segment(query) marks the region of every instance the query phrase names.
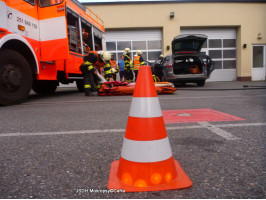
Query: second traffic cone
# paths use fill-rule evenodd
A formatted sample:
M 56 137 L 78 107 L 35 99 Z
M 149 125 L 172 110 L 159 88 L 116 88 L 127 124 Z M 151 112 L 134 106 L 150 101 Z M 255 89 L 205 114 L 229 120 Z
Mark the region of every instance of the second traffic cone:
M 151 70 L 149 66 L 141 66 L 139 71 L 133 96 L 125 135 L 121 153 L 120 160 L 112 162 L 109 176 L 108 189 L 121 189 L 127 192 L 151 191 L 177 189 L 189 187 L 193 184 L 192 183 L 179 164 L 173 157 L 172 152 L 164 123 L 160 106 L 152 76 Z

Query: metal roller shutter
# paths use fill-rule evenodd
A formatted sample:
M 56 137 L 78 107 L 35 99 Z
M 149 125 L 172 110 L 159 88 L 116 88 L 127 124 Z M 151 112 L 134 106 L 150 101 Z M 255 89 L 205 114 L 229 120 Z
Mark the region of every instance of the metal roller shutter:
M 156 60 L 160 55 L 162 52 L 162 33 L 161 29 L 149 29 L 147 30 L 114 30 L 106 31 L 105 39 L 106 41 L 106 49 L 112 53 L 114 54 L 116 60 L 118 61 L 121 54 L 123 54 L 125 48 L 130 48 L 131 50 L 131 58 L 133 58 L 133 56 L 136 52 L 137 50 L 141 50 L 143 53 L 143 59 L 152 62 Z
M 236 29 L 234 28 L 181 28 L 181 34 L 204 34 L 208 36 L 208 41 L 204 45 L 201 51 L 210 56 L 214 60 L 215 64 L 215 69 L 211 75 L 211 77 L 206 81 L 232 81 L 236 80 Z

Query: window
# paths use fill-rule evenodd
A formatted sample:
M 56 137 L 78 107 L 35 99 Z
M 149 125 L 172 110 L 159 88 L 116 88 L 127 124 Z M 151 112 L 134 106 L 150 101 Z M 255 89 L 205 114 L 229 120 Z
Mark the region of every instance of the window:
M 73 13 L 68 10 L 67 13 L 67 27 L 68 31 L 69 45 L 69 50 L 72 51 L 79 53 L 81 53 L 81 42 L 80 38 L 79 29 L 78 16 L 74 13 Z
M 39 5 L 40 3 L 40 7 L 46 7 L 54 5 L 59 4 L 63 2 L 63 0 L 40 0 Z
M 236 39 L 223 39 L 223 47 L 225 48 L 227 48 L 234 47 L 232 48 L 236 47 Z
M 146 50 L 147 49 L 146 46 L 146 42 L 144 41 L 132 41 L 133 50 Z
M 95 28 L 93 29 L 94 41 L 95 48 L 96 52 L 98 50 L 102 50 L 102 32 Z
M 222 51 L 220 50 L 209 50 L 209 56 L 212 58 L 222 58 Z
M 148 49 L 162 49 L 162 42 L 159 40 L 155 41 L 148 41 Z
M 235 69 L 236 67 L 236 60 L 224 60 L 223 63 L 223 69 Z
M 35 5 L 35 0 L 23 0 L 26 1 L 28 3 L 32 5 Z
M 263 68 L 263 46 L 253 46 L 253 68 Z
M 236 50 L 223 50 L 223 58 L 236 58 Z
M 161 54 L 163 52 L 159 51 L 155 51 L 153 52 L 149 52 L 148 54 L 149 60 L 157 60 Z
M 214 61 L 215 65 L 215 69 L 222 69 L 222 61 Z
M 201 56 L 204 52 L 211 57 L 215 64 L 215 69 L 236 69 L 236 39 L 211 39 L 213 38 L 206 40 L 208 41 L 204 43 L 201 52 Z
M 102 39 L 96 36 L 94 36 L 95 50 L 97 51 L 102 50 Z
M 220 39 L 210 39 L 209 42 L 209 48 L 221 48 L 222 46 L 222 40 Z
M 83 19 L 81 21 L 82 31 L 83 51 L 83 52 L 85 55 L 88 51 L 93 49 L 92 40 L 91 29 L 91 25 Z
M 111 52 L 117 59 L 116 61 L 118 61 L 120 59 L 120 55 L 124 53 L 124 49 L 127 48 L 131 48 L 130 57 L 133 62 L 134 55 L 135 55 L 137 50 L 141 50 L 143 59 L 150 62 L 157 60 L 162 52 L 162 44 L 161 40 L 145 40 L 141 41 L 106 41 L 106 44 L 107 50 Z
M 116 50 L 116 42 L 106 42 L 106 47 L 108 51 Z
M 123 52 L 125 48 L 129 48 L 132 49 L 131 46 L 131 42 L 129 41 L 118 41 L 117 44 L 117 50 L 123 50 Z

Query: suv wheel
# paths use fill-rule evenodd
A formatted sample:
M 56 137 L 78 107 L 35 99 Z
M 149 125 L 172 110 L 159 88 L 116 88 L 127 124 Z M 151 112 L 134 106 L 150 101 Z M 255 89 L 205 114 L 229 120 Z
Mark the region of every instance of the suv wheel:
M 201 86 L 200 87 L 205 85 L 205 80 L 203 81 L 199 81 L 197 82 L 197 86 Z

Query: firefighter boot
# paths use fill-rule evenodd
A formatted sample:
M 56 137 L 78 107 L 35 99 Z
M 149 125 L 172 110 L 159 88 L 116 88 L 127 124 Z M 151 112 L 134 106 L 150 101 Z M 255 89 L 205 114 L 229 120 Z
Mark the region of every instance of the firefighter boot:
M 90 88 L 86 88 L 84 89 L 85 95 L 86 96 L 94 96 L 91 89 Z

